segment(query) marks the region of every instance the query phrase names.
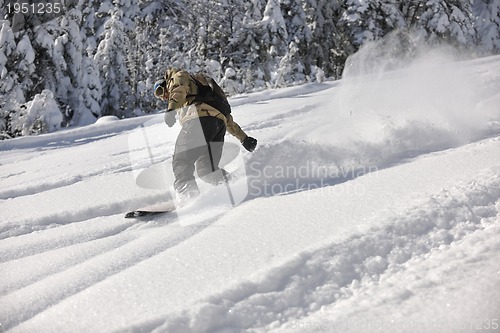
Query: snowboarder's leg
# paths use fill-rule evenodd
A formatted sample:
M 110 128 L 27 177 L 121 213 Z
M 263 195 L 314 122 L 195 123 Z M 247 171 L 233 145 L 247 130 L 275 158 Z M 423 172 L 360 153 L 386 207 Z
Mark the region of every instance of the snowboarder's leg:
M 220 160 L 222 156 L 223 146 L 226 129 L 224 122 L 219 119 L 211 117 L 203 117 L 201 121 L 205 136 L 205 139 L 207 143 L 203 148 L 205 148 L 200 152 L 200 156 L 196 163 L 196 167 L 198 175 L 203 181 L 213 185 L 219 185 L 227 179 L 227 172 L 219 167 Z
M 194 146 L 196 133 L 198 131 L 192 131 L 188 123 L 184 125 L 177 138 L 172 164 L 175 178 L 174 184 L 174 188 L 177 193 L 190 196 L 191 195 L 197 195 L 199 192 L 194 175 L 196 161 L 199 157 L 199 148 Z
M 219 164 L 222 154 L 224 138 L 226 127 L 223 121 L 216 118 L 207 116 L 191 120 L 185 123 L 177 139 L 173 159 L 173 169 L 175 178 L 174 187 L 178 196 L 178 201 L 186 201 L 199 195 L 199 191 L 194 174 L 195 168 L 199 177 L 209 184 L 218 185 L 227 180 L 227 172 L 219 168 Z

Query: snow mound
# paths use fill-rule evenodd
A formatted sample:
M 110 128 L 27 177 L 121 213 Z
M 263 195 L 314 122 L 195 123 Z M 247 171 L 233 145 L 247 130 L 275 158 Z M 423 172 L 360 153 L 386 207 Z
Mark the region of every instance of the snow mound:
M 96 120 L 95 125 L 99 125 L 112 123 L 116 122 L 120 120 L 117 116 L 103 116 Z

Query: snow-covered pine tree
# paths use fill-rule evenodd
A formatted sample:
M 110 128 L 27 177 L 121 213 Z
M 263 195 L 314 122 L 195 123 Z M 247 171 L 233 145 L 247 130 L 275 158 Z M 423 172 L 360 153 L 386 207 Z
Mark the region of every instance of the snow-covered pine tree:
M 404 22 L 401 14 L 397 6 L 398 2 L 395 0 L 347 0 L 342 15 L 341 22 L 350 33 L 352 43 L 357 47 L 361 46 L 363 43 L 379 39 L 391 31 L 398 28 L 404 27 Z
M 7 95 L 10 100 L 6 103 L 9 105 L 7 130 L 10 136 L 30 135 L 39 132 L 36 130 L 30 130 L 33 126 L 33 122 L 38 121 L 42 130 L 44 127 L 42 123 L 44 118 L 29 118 L 24 121 L 23 115 L 20 111 L 26 109 L 25 102 L 34 97 L 33 95 L 40 83 L 35 72 L 35 51 L 31 43 L 28 33 L 25 31 L 20 39 L 17 43 L 15 51 L 11 54 L 10 61 L 12 61 L 11 77 L 14 78 L 14 86 L 12 91 Z
M 473 9 L 475 18 L 475 25 L 477 32 L 478 43 L 481 49 L 487 52 L 500 53 L 500 1 L 496 0 L 475 0 Z
M 288 46 L 287 44 L 288 38 L 287 28 L 281 9 L 280 4 L 278 0 L 268 0 L 260 24 L 261 34 L 261 44 L 259 47 L 260 52 L 259 57 L 260 62 L 264 64 L 263 68 L 264 70 L 266 82 L 272 86 L 276 84 L 277 75 L 276 71 L 282 58 L 286 54 Z
M 210 23 L 211 27 L 209 31 L 211 37 L 216 39 L 216 43 L 212 42 L 212 46 L 213 60 L 217 60 L 220 64 L 220 68 L 217 73 L 212 73 L 215 79 L 219 81 L 229 73 L 234 74 L 231 78 L 241 77 L 241 75 L 230 70 L 226 73 L 226 68 L 234 68 L 236 63 L 239 66 L 245 66 L 239 62 L 247 63 L 256 56 L 252 53 L 242 54 L 242 46 L 240 42 L 244 40 L 246 36 L 246 31 L 245 27 L 247 20 L 252 18 L 244 10 L 244 5 L 241 0 L 225 0 L 217 3 L 213 8 L 212 19 Z M 212 34 L 211 31 L 217 31 L 217 34 Z M 207 67 L 212 67 L 207 63 Z
M 19 86 L 15 87 L 18 89 L 16 93 L 17 101 L 23 102 L 30 97 L 29 90 L 38 84 L 38 82 L 34 82 L 35 66 L 35 51 L 30 40 L 29 35 L 25 32 L 17 43 L 16 49 L 13 54 L 15 60 L 13 69 L 17 77 L 17 83 Z
M 11 119 L 12 130 L 15 134 L 24 136 L 41 134 L 59 130 L 63 121 L 63 116 L 58 104 L 51 90 L 44 90 L 39 94 L 35 95 L 34 99 L 27 103 L 19 106 L 15 113 L 16 116 Z
M 98 44 L 98 40 L 99 36 L 97 32 L 98 28 L 104 24 L 107 14 L 101 13 L 96 13 L 99 7 L 98 5 L 102 1 L 94 0 L 86 0 L 84 5 L 81 6 L 82 18 L 82 32 L 85 36 L 85 46 L 87 50 L 87 54 L 90 53 L 95 53 Z
M 129 76 L 128 80 L 130 89 L 130 93 L 128 105 L 130 115 L 141 115 L 148 112 L 153 109 L 156 102 L 151 92 L 152 86 L 154 83 L 154 74 L 150 71 L 154 68 L 144 65 L 151 62 L 153 56 L 157 55 L 156 48 L 151 37 L 157 34 L 157 27 L 153 25 L 153 20 L 150 10 L 156 10 L 160 7 L 152 8 L 152 1 L 121 0 L 114 0 L 114 4 L 122 10 L 123 14 L 120 20 L 124 27 L 124 31 L 128 38 L 129 44 L 127 54 L 126 64 Z M 162 19 L 162 14 L 159 13 L 158 21 Z M 143 8 L 147 9 L 143 14 Z
M 129 46 L 125 63 L 128 69 L 131 94 L 129 105 L 131 114 L 138 115 L 154 111 L 163 106 L 152 94 L 154 82 L 163 75 L 166 68 L 170 66 L 184 67 L 190 62 L 185 59 L 185 48 L 189 48 L 190 41 L 188 31 L 185 24 L 186 8 L 181 4 L 181 0 L 144 0 L 139 2 L 131 3 L 129 8 L 127 2 L 123 2 L 121 6 L 125 7 L 123 16 L 121 20 L 129 42 Z
M 100 102 L 102 98 L 102 88 L 99 73 L 91 56 L 83 56 L 82 69 L 83 73 L 81 83 L 82 93 L 80 106 L 78 110 L 79 114 L 76 124 L 81 125 L 90 124 L 94 122 L 96 118 L 98 118 L 102 115 Z
M 207 57 L 213 56 L 213 49 L 211 44 L 211 40 L 214 39 L 210 34 L 211 27 L 210 20 L 213 19 L 211 10 L 208 2 L 201 0 L 193 0 L 188 7 L 190 9 L 185 13 L 189 16 L 188 23 L 189 29 L 183 34 L 188 44 L 193 46 L 192 52 L 188 52 L 187 55 L 191 62 L 190 66 L 192 71 L 198 71 L 202 69 L 202 59 L 207 59 Z
M 8 21 L 4 21 L 0 33 L 0 139 L 11 138 L 12 134 L 10 130 L 10 115 L 15 107 L 16 95 L 15 97 L 16 92 L 15 85 L 17 81 L 17 78 L 15 74 L 12 70 L 12 62 L 8 62 L 10 58 L 11 60 L 16 49 L 16 45 L 13 32 Z
M 79 8 L 68 8 L 65 15 L 60 18 L 61 35 L 55 41 L 54 55 L 58 54 L 60 63 L 67 77 L 64 81 L 68 84 L 61 90 L 56 90 L 56 96 L 63 111 L 65 125 L 78 124 L 83 112 L 87 111 L 84 105 L 81 105 L 82 92 L 83 88 L 82 83 L 84 73 L 83 70 L 83 59 L 86 54 L 84 47 L 85 41 L 85 36 L 81 33 L 82 13 Z M 90 115 L 84 115 L 85 118 Z
M 417 21 L 416 26 L 425 32 L 430 42 L 436 42 L 445 41 L 463 47 L 469 47 L 473 45 L 476 33 L 474 27 L 474 19 L 472 11 L 472 0 L 451 0 L 447 1 L 437 0 L 428 0 L 418 8 L 419 12 L 416 13 Z
M 4 23 L 0 39 L 4 41 L 2 49 L 4 54 L 9 54 L 4 70 L 6 86 L 2 86 L 4 97 L 7 96 L 7 121 L 3 121 L 6 137 L 44 133 L 59 129 L 63 120 L 59 106 L 54 98 L 53 91 L 43 88 L 51 81 L 51 77 L 44 77 L 53 72 L 49 66 L 44 67 L 39 64 L 48 64 L 51 60 L 46 51 L 47 43 L 54 47 L 53 35 L 43 34 L 48 31 L 40 27 L 28 28 L 18 33 L 19 38 L 16 44 L 7 21 Z M 14 86 L 8 91 L 12 82 Z M 50 25 L 50 21 L 42 26 Z M 15 45 L 15 50 L 11 47 Z
M 231 96 L 239 93 L 242 91 L 240 86 L 238 82 L 238 80 L 236 80 L 236 72 L 233 68 L 229 67 L 225 69 L 225 71 L 224 75 L 219 84 L 228 96 Z
M 36 71 L 32 74 L 33 88 L 26 91 L 28 94 L 28 100 L 33 98 L 44 90 L 48 90 L 52 93 L 51 97 L 61 104 L 59 108 L 64 114 L 63 120 L 65 125 L 69 124 L 74 111 L 73 107 L 70 103 L 69 97 L 74 88 L 72 84 L 66 61 L 71 56 L 66 53 L 65 45 L 69 42 L 69 37 L 66 30 L 61 25 L 62 17 L 55 19 L 35 27 L 27 29 L 27 32 L 33 34 L 33 47 L 36 53 Z M 77 106 L 76 102 L 73 106 Z
M 13 62 L 8 60 L 13 58 L 16 48 L 16 44 L 13 32 L 8 21 L 4 21 L 1 28 L 0 33 L 0 94 L 4 99 L 0 105 L 0 107 L 5 108 L 8 100 L 11 100 L 5 96 L 9 94 L 13 90 L 16 82 L 16 78 L 12 70 Z
M 305 67 L 301 60 L 299 52 L 300 52 L 299 46 L 293 41 L 289 43 L 287 52 L 285 56 L 281 58 L 278 67 L 276 71 L 276 76 L 275 81 L 273 87 L 275 88 L 280 87 L 284 87 L 295 84 L 304 83 L 306 80 Z
M 344 1 L 336 0 L 305 0 L 304 5 L 304 10 L 306 14 L 307 24 L 310 28 L 311 32 L 311 40 L 309 43 L 308 52 L 303 56 L 306 67 L 311 68 L 316 72 L 316 68 L 322 68 L 329 76 L 340 77 L 343 67 L 347 55 L 355 50 L 351 45 L 343 26 L 339 24 L 341 16 L 341 4 Z
M 130 47 L 127 64 L 129 69 L 132 93 L 134 96 L 133 105 L 131 105 L 137 115 L 147 113 L 155 109 L 156 101 L 152 93 L 153 86 L 156 79 L 161 76 L 157 68 L 156 63 L 159 59 L 159 53 L 157 42 L 153 43 L 151 37 L 155 32 L 155 28 L 148 19 L 137 16 L 134 21 L 135 29 L 131 32 Z
M 228 60 L 227 55 L 231 53 L 232 46 L 229 41 L 232 35 L 233 30 L 239 19 L 238 17 L 237 0 L 212 1 L 198 0 L 189 1 L 189 9 L 187 12 L 189 17 L 188 22 L 189 29 L 184 34 L 185 39 L 193 41 L 194 45 L 194 49 L 188 52 L 187 57 L 191 62 L 186 66 L 193 72 L 200 71 L 204 71 L 218 82 L 223 76 L 222 63 Z M 218 63 L 214 67 L 214 62 Z
M 303 61 L 308 51 L 308 47 L 311 40 L 311 32 L 306 22 L 306 16 L 301 0 L 286 0 L 281 3 L 281 9 L 288 34 L 287 45 L 287 51 L 285 55 L 281 60 L 279 64 L 275 86 L 286 86 L 292 84 L 302 83 L 306 82 L 307 75 L 310 74 L 310 67 L 306 68 Z
M 229 40 L 230 50 L 228 55 L 228 65 L 235 71 L 235 75 L 231 75 L 231 71 L 225 73 L 235 80 L 241 81 L 237 92 L 265 89 L 264 71 L 263 68 L 266 65 L 260 60 L 264 58 L 265 50 L 262 46 L 262 42 L 261 38 L 262 32 L 260 26 L 263 16 L 263 12 L 266 5 L 266 0 L 253 0 L 249 1 L 240 1 L 238 5 L 239 10 L 243 15 L 240 23 L 234 28 Z M 234 83 L 230 84 L 234 87 Z
M 100 73 L 102 87 L 101 112 L 102 115 L 114 115 L 121 118 L 131 116 L 131 112 L 129 108 L 131 100 L 131 89 L 129 83 L 129 74 L 126 63 L 130 45 L 129 40 L 124 27 L 120 20 L 123 15 L 122 11 L 117 9 L 104 25 L 103 38 L 99 44 L 97 52 L 94 57 L 94 60 Z

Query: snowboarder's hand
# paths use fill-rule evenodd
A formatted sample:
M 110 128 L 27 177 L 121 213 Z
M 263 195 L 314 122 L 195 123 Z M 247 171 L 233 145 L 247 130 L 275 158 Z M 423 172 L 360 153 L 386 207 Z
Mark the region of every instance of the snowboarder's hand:
M 164 116 L 165 123 L 170 127 L 172 127 L 176 122 L 176 114 L 175 110 L 167 110 L 167 111 Z
M 253 152 L 255 149 L 257 145 L 257 141 L 255 138 L 247 136 L 242 142 L 243 147 L 250 152 Z

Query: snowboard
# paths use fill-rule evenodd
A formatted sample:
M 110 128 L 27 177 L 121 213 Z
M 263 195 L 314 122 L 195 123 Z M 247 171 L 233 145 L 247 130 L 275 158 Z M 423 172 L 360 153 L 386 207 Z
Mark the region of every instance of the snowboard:
M 129 212 L 125 214 L 125 218 L 135 218 L 148 217 L 165 214 L 170 213 L 175 211 L 176 207 L 173 202 L 168 202 L 164 203 L 159 203 L 142 208 L 135 210 Z
M 162 211 L 136 210 L 135 210 L 125 214 L 125 218 L 134 218 L 147 217 L 152 216 L 165 214 L 173 211 L 168 210 Z

